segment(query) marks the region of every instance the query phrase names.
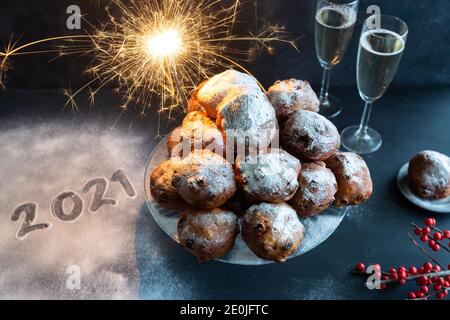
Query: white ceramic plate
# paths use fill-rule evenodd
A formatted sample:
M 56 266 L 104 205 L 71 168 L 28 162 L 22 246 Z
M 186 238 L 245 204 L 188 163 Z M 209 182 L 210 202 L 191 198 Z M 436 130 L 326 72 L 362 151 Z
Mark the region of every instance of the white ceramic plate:
M 152 215 L 161 228 L 174 240 L 178 242 L 177 233 L 177 224 L 180 216 L 180 212 L 176 210 L 172 210 L 161 207 L 151 196 L 149 179 L 153 169 L 169 157 L 166 145 L 167 138 L 161 141 L 153 151 L 148 162 L 145 175 L 145 192 L 147 205 Z M 348 208 L 337 208 L 331 207 L 324 212 L 314 217 L 300 219 L 305 227 L 305 237 L 300 247 L 290 258 L 301 255 L 313 249 L 326 240 L 337 228 L 342 221 L 346 214 Z M 272 261 L 262 259 L 256 256 L 247 246 L 240 235 L 236 239 L 235 247 L 225 256 L 217 260 L 222 262 L 241 265 L 259 265 L 271 263 Z
M 406 163 L 399 171 L 397 178 L 397 183 L 398 187 L 403 195 L 410 201 L 414 204 L 423 209 L 435 212 L 444 213 L 450 213 L 450 197 L 444 199 L 436 200 L 429 200 L 418 197 L 411 189 L 408 182 L 408 173 L 409 163 Z

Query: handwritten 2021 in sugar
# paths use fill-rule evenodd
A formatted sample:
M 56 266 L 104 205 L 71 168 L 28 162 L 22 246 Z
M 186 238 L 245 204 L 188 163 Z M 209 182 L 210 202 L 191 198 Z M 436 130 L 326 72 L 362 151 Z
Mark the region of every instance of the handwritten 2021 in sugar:
M 127 197 L 134 199 L 137 194 L 130 180 L 123 169 L 117 169 L 108 180 L 104 178 L 93 178 L 86 182 L 82 189 L 82 194 L 87 194 L 93 189 L 93 197 L 89 206 L 88 211 L 93 214 L 97 213 L 103 206 L 115 206 L 119 202 L 115 199 L 106 198 L 105 195 L 110 183 L 116 183 L 120 184 Z M 74 222 L 82 216 L 85 203 L 80 195 L 73 191 L 63 191 L 56 196 L 52 201 L 51 210 L 53 217 L 62 222 Z M 50 228 L 51 224 L 46 222 L 35 224 L 34 223 L 38 215 L 38 204 L 34 202 L 26 202 L 16 207 L 13 211 L 11 218 L 12 222 L 18 222 L 23 214 L 24 218 L 16 234 L 17 239 L 22 240 L 26 238 L 32 231 L 43 230 Z M 64 203 L 71 200 L 72 204 L 70 211 L 65 209 Z

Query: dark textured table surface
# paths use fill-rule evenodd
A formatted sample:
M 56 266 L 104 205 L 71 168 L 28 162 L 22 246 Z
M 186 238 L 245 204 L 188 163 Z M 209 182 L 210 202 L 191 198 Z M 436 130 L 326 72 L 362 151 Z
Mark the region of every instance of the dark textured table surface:
M 410 204 L 399 192 L 396 186 L 396 176 L 399 169 L 415 153 L 424 149 L 431 149 L 450 154 L 450 87 L 434 88 L 392 88 L 374 107 L 371 125 L 383 135 L 383 147 L 377 152 L 365 157 L 370 169 L 374 183 L 374 194 L 367 203 L 351 209 L 341 225 L 329 239 L 311 252 L 282 264 L 273 264 L 255 267 L 236 266 L 213 262 L 200 264 L 187 252 L 161 231 L 144 205 L 141 178 L 148 156 L 158 141 L 156 137 L 158 121 L 151 110 L 147 112 L 148 118 L 140 119 L 134 111 L 126 111 L 113 130 L 118 130 L 128 137 L 142 137 L 137 147 L 140 153 L 131 170 L 136 173 L 135 185 L 139 195 L 127 209 L 119 214 L 136 214 L 130 239 L 134 239 L 134 243 L 122 249 L 132 251 L 124 255 L 136 261 L 124 260 L 115 262 L 113 256 L 108 263 L 115 271 L 126 273 L 128 269 L 136 271 L 133 282 L 137 292 L 127 297 L 153 298 L 232 299 L 397 299 L 406 297 L 407 288 L 398 287 L 382 292 L 363 289 L 363 279 L 349 274 L 356 262 L 378 262 L 387 267 L 403 265 L 421 264 L 427 260 L 411 243 L 406 235 L 410 222 L 421 223 L 426 216 L 436 217 L 443 228 L 450 228 L 450 216 L 442 214 L 432 214 Z M 118 98 L 108 93 L 100 95 L 95 106 L 91 108 L 80 101 L 80 111 L 61 110 L 65 100 L 59 91 L 18 91 L 12 90 L 0 93 L 0 147 L 12 143 L 8 132 L 33 128 L 41 128 L 59 123 L 65 125 L 76 134 L 81 134 L 82 127 L 86 122 L 98 127 L 98 136 L 111 129 L 121 111 L 113 106 L 118 105 Z M 363 105 L 355 87 L 347 88 L 332 88 L 332 93 L 340 98 L 345 108 L 343 113 L 333 121 L 340 130 L 349 125 L 358 123 Z M 52 296 L 52 290 L 58 291 L 50 280 L 43 282 L 54 289 L 33 289 L 27 277 L 22 277 L 15 282 L 0 280 L 1 297 L 29 296 L 30 292 L 19 287 L 45 292 L 42 296 Z M 14 266 L 14 261 L 8 264 L 4 259 L 15 260 L 15 254 L 7 250 L 8 241 L 14 237 L 10 234 L 0 247 L 0 269 Z M 10 197 L 0 202 L 0 214 L 8 216 L 17 203 L 10 203 Z M 9 189 L 10 183 L 2 176 L 3 181 L 0 192 L 11 195 L 21 191 Z M 2 164 L 15 150 L 7 148 L 2 150 Z M 0 217 L 0 228 L 5 231 L 11 222 Z M 41 238 L 43 233 L 35 232 L 27 240 Z M 92 297 L 92 292 L 74 297 Z M 21 163 L 17 163 L 19 169 L 15 175 L 21 175 Z M 170 129 L 164 126 L 161 130 L 162 135 Z M 26 264 L 27 256 L 26 251 L 21 255 Z M 114 243 L 116 237 L 111 237 L 106 241 Z M 124 159 L 132 155 L 123 153 Z M 46 266 L 39 266 L 37 270 L 43 270 Z M 58 260 L 56 255 L 47 258 Z M 82 228 L 80 236 L 87 230 Z M 443 262 L 445 254 L 440 252 Z

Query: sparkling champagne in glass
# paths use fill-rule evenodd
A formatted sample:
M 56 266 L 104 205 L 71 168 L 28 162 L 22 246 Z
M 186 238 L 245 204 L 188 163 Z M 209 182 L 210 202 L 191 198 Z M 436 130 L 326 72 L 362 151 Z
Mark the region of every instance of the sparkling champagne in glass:
M 342 132 L 341 137 L 342 143 L 345 148 L 358 153 L 365 154 L 373 152 L 379 149 L 382 143 L 382 139 L 379 133 L 368 127 L 368 123 L 371 111 L 372 104 L 382 97 L 388 88 L 395 75 L 406 45 L 408 30 L 406 23 L 396 17 L 375 15 L 368 18 L 364 24 L 359 46 L 357 62 L 357 81 L 359 93 L 361 97 L 366 103 L 360 125 L 347 128 Z
M 359 92 L 364 101 L 376 101 L 384 94 L 394 77 L 398 66 L 400 62 L 405 45 L 405 42 L 401 36 L 391 31 L 383 29 L 375 29 L 364 32 L 361 37 L 361 42 L 359 50 L 357 65 L 357 81 Z
M 331 71 L 342 59 L 346 52 L 350 41 L 352 37 L 356 20 L 358 4 L 358 0 L 318 0 L 315 18 L 315 41 L 316 53 L 319 61 L 324 70 L 321 92 L 320 93 L 320 113 L 326 117 L 331 118 L 338 115 L 342 111 L 339 101 L 328 94 Z

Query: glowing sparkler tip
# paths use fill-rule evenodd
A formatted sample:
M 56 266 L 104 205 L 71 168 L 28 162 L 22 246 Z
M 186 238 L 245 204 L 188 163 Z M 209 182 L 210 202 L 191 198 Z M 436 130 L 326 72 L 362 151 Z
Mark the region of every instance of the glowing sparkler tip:
M 145 41 L 146 49 L 147 53 L 152 57 L 162 58 L 167 57 L 172 57 L 177 55 L 181 52 L 183 47 L 182 38 L 179 32 L 175 29 L 166 29 L 168 30 L 161 31 L 155 34 L 148 36 Z

